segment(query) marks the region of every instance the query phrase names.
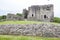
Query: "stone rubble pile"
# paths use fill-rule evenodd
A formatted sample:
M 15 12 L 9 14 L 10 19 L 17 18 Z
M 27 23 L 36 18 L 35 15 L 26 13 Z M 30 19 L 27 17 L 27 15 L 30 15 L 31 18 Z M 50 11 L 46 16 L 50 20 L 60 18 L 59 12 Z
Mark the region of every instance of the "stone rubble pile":
M 56 25 L 52 24 L 47 24 L 44 23 L 40 24 L 12 24 L 0 25 L 0 34 L 3 35 L 23 35 L 30 36 L 34 36 L 47 37 L 60 37 L 60 24 Z

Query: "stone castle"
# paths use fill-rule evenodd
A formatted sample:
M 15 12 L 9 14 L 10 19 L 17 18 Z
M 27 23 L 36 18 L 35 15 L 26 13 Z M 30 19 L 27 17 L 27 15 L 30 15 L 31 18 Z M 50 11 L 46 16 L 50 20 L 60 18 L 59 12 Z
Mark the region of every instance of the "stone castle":
M 24 9 L 23 8 L 23 13 L 22 20 L 26 19 L 32 21 L 40 21 L 49 22 L 53 21 L 54 16 L 53 5 L 51 4 L 47 4 L 49 5 L 34 5 L 30 7 L 28 7 L 28 10 Z M 9 18 L 9 16 L 6 18 L 11 19 L 12 18 L 12 20 L 18 20 L 22 18 L 20 17 L 21 18 L 17 17 L 13 18 L 13 17 Z M 12 16 L 14 15 L 9 15 Z

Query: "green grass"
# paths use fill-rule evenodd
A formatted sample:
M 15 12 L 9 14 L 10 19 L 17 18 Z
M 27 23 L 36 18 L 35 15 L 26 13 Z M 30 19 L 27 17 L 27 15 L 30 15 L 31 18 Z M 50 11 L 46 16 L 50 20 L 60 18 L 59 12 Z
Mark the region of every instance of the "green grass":
M 46 22 L 34 21 L 2 21 L 4 22 L 0 22 L 0 25 L 5 24 L 35 24 L 46 23 L 55 24 L 59 24 L 57 23 L 50 22 Z
M 5 35 L 0 35 L 0 40 L 60 40 L 60 38 L 51 38 L 43 37 L 39 37 L 27 36 L 17 36 Z
M 0 24 L 32 24 L 37 23 L 41 23 L 41 22 L 29 21 L 2 21 L 4 22 L 0 22 Z
M 60 38 L 51 38 L 43 37 L 39 37 L 27 36 L 18 36 L 6 35 L 0 35 L 0 40 L 60 40 Z M 0 22 L 0 25 L 5 24 L 35 24 L 46 23 L 55 24 L 59 24 L 57 23 L 49 22 L 45 22 L 33 21 L 2 21 L 4 22 Z

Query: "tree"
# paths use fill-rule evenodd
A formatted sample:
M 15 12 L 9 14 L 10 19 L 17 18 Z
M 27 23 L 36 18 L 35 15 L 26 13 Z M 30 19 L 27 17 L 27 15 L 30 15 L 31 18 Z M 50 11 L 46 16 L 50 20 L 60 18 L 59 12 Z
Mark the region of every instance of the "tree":
M 0 21 L 2 18 L 2 16 L 0 16 Z
M 54 17 L 54 21 L 52 22 L 60 23 L 60 18 L 58 17 Z
M 15 15 L 22 16 L 22 14 L 20 13 L 18 13 Z
M 2 15 L 1 17 L 0 15 L 0 23 L 2 21 L 6 21 L 6 15 Z
M 2 19 L 6 19 L 6 15 L 4 15 L 3 14 Z

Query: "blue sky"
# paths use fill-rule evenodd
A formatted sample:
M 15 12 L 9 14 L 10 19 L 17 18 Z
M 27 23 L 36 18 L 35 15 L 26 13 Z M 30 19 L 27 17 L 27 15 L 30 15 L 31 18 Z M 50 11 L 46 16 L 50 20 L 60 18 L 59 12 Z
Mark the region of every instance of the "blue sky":
M 39 5 L 50 4 L 54 4 L 54 16 L 60 17 L 60 4 L 59 6 L 60 0 L 49 0 L 51 1 L 45 0 L 0 0 L 0 15 L 6 15 L 8 13 L 16 14 L 17 13 L 22 13 L 22 10 L 25 8 L 27 8 L 32 5 Z

